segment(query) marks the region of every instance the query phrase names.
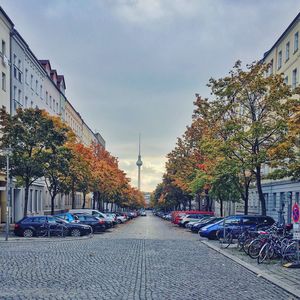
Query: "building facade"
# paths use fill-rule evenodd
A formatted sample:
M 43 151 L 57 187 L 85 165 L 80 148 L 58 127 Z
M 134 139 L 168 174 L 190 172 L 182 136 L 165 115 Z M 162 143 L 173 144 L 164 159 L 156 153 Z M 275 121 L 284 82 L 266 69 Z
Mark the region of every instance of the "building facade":
M 294 88 L 299 85 L 300 57 L 299 41 L 300 27 L 300 12 L 271 48 L 271 49 L 264 54 L 263 62 L 270 65 L 269 70 L 267 75 L 278 74 L 283 74 L 285 83 Z M 299 203 L 300 186 L 300 182 L 290 180 L 288 177 L 280 180 L 263 180 L 262 187 L 266 202 L 267 215 L 271 216 L 280 223 L 284 222 L 291 223 L 292 207 L 293 203 L 295 202 Z M 259 214 L 261 212 L 261 208 L 257 193 L 256 188 L 251 188 L 249 196 L 249 213 L 255 213 Z M 262 173 L 263 176 L 269 174 L 271 170 L 268 166 L 264 166 Z M 239 213 L 244 210 L 240 204 L 236 209 L 237 213 Z
M 10 70 L 10 66 L 11 62 L 10 59 L 11 45 L 10 36 L 12 29 L 14 25 L 10 19 L 6 14 L 0 7 L 0 69 L 0 107 L 5 106 L 7 111 L 9 112 L 11 111 L 10 104 L 11 95 L 10 76 L 11 78 Z M 5 220 L 7 201 L 6 203 L 6 177 L 4 173 L 0 172 L 0 222 Z
M 66 89 L 65 77 L 52 68 L 49 60 L 39 60 L 31 50 L 27 43 L 14 27 L 15 26 L 0 6 L 0 74 L 1 78 L 0 93 L 0 104 L 5 106 L 10 113 L 14 114 L 18 108 L 37 108 L 46 110 L 50 115 L 59 116 L 63 121 L 67 123 L 74 132 L 78 141 L 88 146 L 90 143 L 99 141 L 95 134 L 90 129 L 66 97 L 65 93 Z M 40 178 L 30 187 L 27 214 L 31 215 L 49 213 L 51 209 L 50 201 L 50 197 L 43 178 Z M 10 221 L 14 222 L 23 217 L 24 199 L 24 189 L 16 187 L 15 181 L 13 178 L 11 183 L 10 204 Z M 6 179 L 5 174 L 0 174 L 0 222 L 5 222 L 6 206 Z M 71 207 L 71 197 L 63 195 L 57 195 L 55 202 L 55 211 L 64 211 Z M 81 193 L 76 193 L 76 206 L 80 207 L 82 203 L 82 197 Z M 99 133 L 100 145 L 106 143 Z M 87 198 L 87 203 L 90 202 L 90 194 Z

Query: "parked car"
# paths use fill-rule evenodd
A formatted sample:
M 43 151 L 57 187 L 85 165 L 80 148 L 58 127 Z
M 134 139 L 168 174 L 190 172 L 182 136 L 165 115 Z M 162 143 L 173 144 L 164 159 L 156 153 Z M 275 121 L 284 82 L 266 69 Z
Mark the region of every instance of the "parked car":
M 190 229 L 196 224 L 197 224 L 201 223 L 210 218 L 213 218 L 209 216 L 204 216 L 204 217 L 200 219 L 196 219 L 188 222 L 185 227 L 189 229 Z
M 79 220 L 77 216 L 68 212 L 67 213 L 63 213 L 54 215 L 54 217 L 58 217 L 67 221 L 73 223 L 79 222 Z
M 91 226 L 93 230 L 93 232 L 104 232 L 106 229 L 105 222 L 106 221 L 102 219 L 95 216 L 93 216 L 89 214 L 77 214 L 78 218 L 80 222 L 79 224 L 82 224 Z
M 198 221 L 198 220 L 203 218 L 204 217 L 208 216 L 210 215 L 200 214 L 190 214 L 186 215 L 182 218 L 181 219 L 178 223 L 179 226 L 182 227 L 186 227 L 186 226 L 189 222 L 193 222 Z
M 117 215 L 116 214 L 111 212 L 107 212 L 106 214 L 105 212 L 106 217 L 110 220 L 111 220 L 114 225 L 118 224 L 117 217 Z
M 269 226 L 274 224 L 275 220 L 271 217 L 267 216 L 251 215 L 232 215 L 234 216 L 229 216 L 225 218 L 225 226 L 233 230 L 241 230 L 244 228 L 251 229 L 255 229 L 257 226 L 262 225 L 267 225 Z M 224 220 L 217 222 L 216 223 L 205 226 L 199 230 L 199 235 L 202 237 L 206 237 L 209 239 L 216 239 L 216 234 L 218 230 L 222 230 L 223 228 Z
M 114 224 L 111 218 L 106 216 L 105 214 L 95 209 L 72 209 L 68 212 L 76 215 L 81 214 L 89 214 L 96 217 L 103 219 L 105 222 L 106 229 L 108 229 L 114 226 Z
M 31 237 L 40 235 L 42 231 L 45 231 L 45 223 L 50 230 L 50 235 L 57 235 L 61 234 L 62 230 L 61 221 L 65 222 L 67 223 L 63 223 L 66 228 L 63 233 L 67 235 L 76 236 L 90 234 L 92 231 L 90 226 L 81 225 L 76 223 L 71 223 L 67 222 L 62 219 L 58 220 L 52 216 L 29 216 L 23 218 L 15 224 L 14 233 L 18 236 Z
M 127 214 L 121 213 L 116 213 L 117 221 L 119 224 L 122 223 L 126 222 L 128 219 L 126 215 Z
M 198 222 L 193 224 L 190 229 L 192 232 L 196 233 L 200 232 L 198 231 L 205 226 L 215 223 L 224 219 L 221 217 L 207 217 L 209 218 L 204 218 L 200 221 Z
M 146 212 L 144 211 L 142 211 L 140 215 L 143 216 L 147 216 Z

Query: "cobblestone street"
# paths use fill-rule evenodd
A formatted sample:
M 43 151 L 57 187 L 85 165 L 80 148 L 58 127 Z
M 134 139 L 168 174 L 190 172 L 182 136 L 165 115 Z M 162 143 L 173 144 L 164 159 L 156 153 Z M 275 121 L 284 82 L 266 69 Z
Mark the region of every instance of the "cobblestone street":
M 97 235 L 90 239 L 45 242 L 41 240 L 0 243 L 0 299 L 150 299 L 291 299 L 295 299 L 286 292 L 263 279 L 199 242 L 198 236 L 180 229 L 167 222 L 148 214 L 148 217 L 141 217 L 103 234 Z

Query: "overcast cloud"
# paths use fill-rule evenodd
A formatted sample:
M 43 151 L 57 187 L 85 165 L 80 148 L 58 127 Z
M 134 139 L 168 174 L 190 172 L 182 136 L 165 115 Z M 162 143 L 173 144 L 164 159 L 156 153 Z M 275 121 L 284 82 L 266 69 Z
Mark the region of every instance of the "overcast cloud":
M 206 86 L 209 78 L 225 76 L 238 58 L 247 63 L 259 59 L 274 43 L 299 12 L 300 0 L 250 0 L 246 1 L 234 0 L 213 1 L 209 0 L 30 0 L 0 0 L 0 4 L 11 18 L 16 27 L 38 58 L 50 60 L 52 67 L 65 76 L 67 88 L 66 95 L 91 128 L 100 132 L 107 142 L 107 150 L 119 158 L 121 168 L 127 172 L 133 184 L 137 186 L 137 172 L 136 165 L 138 146 L 138 133 L 142 132 L 142 157 L 144 164 L 142 171 L 142 190 L 151 192 L 160 180 L 163 172 L 166 154 L 173 149 L 177 137 L 183 133 L 186 125 L 190 123 L 195 92 L 207 97 L 210 93 Z

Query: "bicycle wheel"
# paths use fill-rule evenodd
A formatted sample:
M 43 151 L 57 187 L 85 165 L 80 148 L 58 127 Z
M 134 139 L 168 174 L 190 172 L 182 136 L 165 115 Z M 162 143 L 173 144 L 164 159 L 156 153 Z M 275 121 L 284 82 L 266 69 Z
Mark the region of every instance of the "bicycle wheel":
M 283 256 L 283 261 L 292 262 L 296 262 L 297 260 L 297 242 L 292 242 L 291 244 L 286 247 Z
M 244 233 L 243 233 L 239 235 L 237 239 L 237 249 L 240 251 L 242 251 L 244 246 L 244 244 L 247 238 L 246 237 Z
M 242 250 L 247 254 L 248 254 L 248 249 L 250 245 L 253 240 L 253 238 L 249 237 L 247 237 L 242 246 Z
M 247 254 L 252 258 L 256 260 L 259 254 L 260 250 L 265 243 L 266 242 L 262 239 L 254 239 L 250 244 L 248 248 L 248 252 Z
M 261 248 L 258 255 L 257 260 L 258 264 L 260 264 L 266 260 L 268 258 L 269 260 L 270 252 L 269 254 L 270 245 L 269 243 L 265 243 Z
M 229 244 L 232 244 L 233 236 L 231 232 L 227 232 L 226 234 L 225 232 L 225 236 L 224 238 L 220 238 L 220 241 L 219 239 L 222 248 L 227 248 L 231 245 Z

